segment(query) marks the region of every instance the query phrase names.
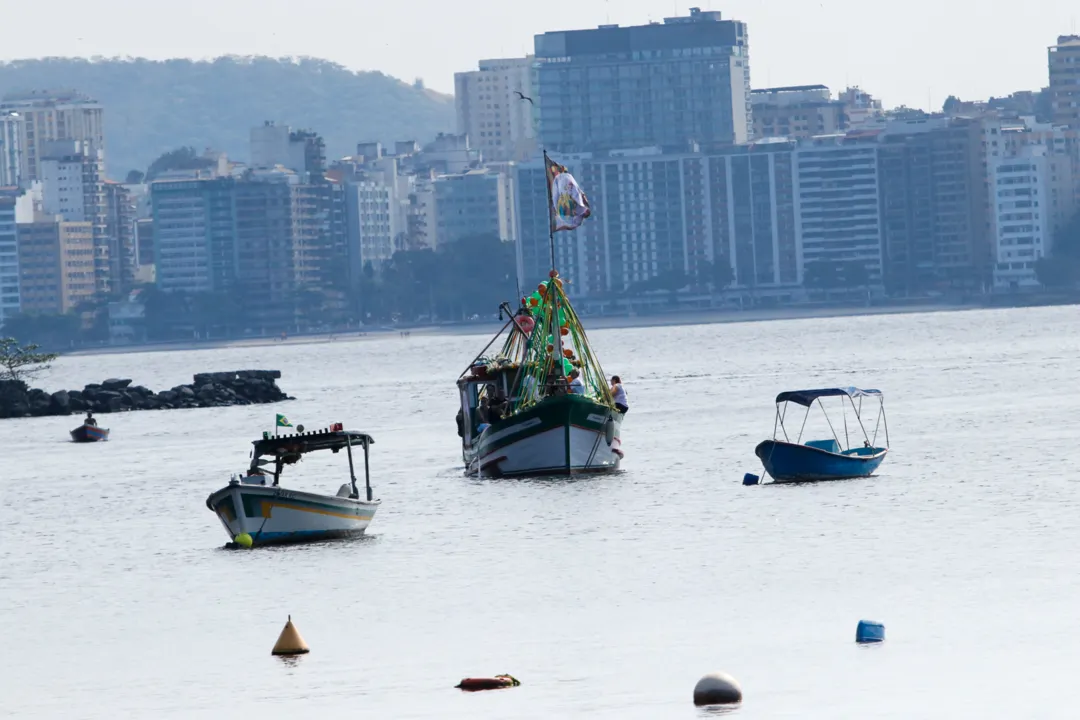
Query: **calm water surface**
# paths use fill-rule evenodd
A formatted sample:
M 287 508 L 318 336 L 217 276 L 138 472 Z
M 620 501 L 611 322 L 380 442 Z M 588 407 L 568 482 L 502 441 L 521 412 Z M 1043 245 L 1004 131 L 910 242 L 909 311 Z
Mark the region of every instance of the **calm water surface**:
M 371 338 L 322 344 L 63 358 L 43 385 L 70 387 L 119 375 L 160 390 L 190 380 L 193 372 L 256 367 L 283 370 L 282 387 L 299 400 L 277 406 L 103 415 L 114 441 L 96 447 L 65 442 L 74 417 L 0 421 L 3 472 L 0 476 L 0 717 L 71 718 L 373 717 L 382 718 L 706 718 L 689 700 L 694 683 L 706 671 L 727 670 L 743 683 L 746 699 L 739 718 L 1075 718 L 1080 593 L 1077 380 L 1080 334 L 1076 307 L 598 331 L 591 336 L 607 371 L 623 376 L 633 406 L 624 426 L 625 469 L 615 476 L 571 481 L 473 481 L 461 476 L 453 380 L 487 338 L 475 336 Z M 337 420 L 374 434 L 373 484 L 383 503 L 365 540 L 245 552 L 223 551 L 225 534 L 203 500 L 246 464 L 251 440 L 272 423 L 275 410 L 313 428 Z M 743 488 L 742 473 L 760 471 L 752 448 L 773 430 L 773 398 L 779 390 L 838 384 L 882 387 L 886 394 L 893 451 L 875 479 L 816 485 Z M 293 476 L 299 488 L 333 492 L 345 480 L 343 457 L 307 458 Z M 313 651 L 293 663 L 268 654 L 289 612 Z M 524 681 L 516 690 L 466 695 L 451 689 L 461 677 L 506 672 Z M 852 640 L 862 616 L 886 622 L 888 643 L 861 649 Z

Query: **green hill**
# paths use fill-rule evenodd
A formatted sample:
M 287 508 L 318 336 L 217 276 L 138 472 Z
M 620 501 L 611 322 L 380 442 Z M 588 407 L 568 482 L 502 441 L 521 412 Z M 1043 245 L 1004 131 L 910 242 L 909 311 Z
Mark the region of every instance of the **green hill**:
M 453 98 L 415 87 L 378 72 L 354 72 L 332 62 L 309 58 L 289 59 L 223 57 L 212 61 L 123 59 L 85 59 L 51 58 L 0 63 L 0 94 L 33 90 L 76 89 L 104 103 L 108 169 L 111 176 L 121 180 L 130 168 L 143 170 L 161 153 L 183 146 L 221 150 L 241 162 L 248 157 L 250 128 L 269 120 L 320 133 L 326 140 L 328 158 L 353 154 L 358 141 L 430 140 L 439 132 L 451 132 L 455 128 Z

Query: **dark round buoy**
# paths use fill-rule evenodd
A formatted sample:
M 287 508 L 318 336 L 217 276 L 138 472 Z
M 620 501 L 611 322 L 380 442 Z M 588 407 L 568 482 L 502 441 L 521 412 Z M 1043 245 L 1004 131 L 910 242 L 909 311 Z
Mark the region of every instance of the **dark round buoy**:
M 715 705 L 728 705 L 742 703 L 742 691 L 738 682 L 732 677 L 725 673 L 718 672 L 708 674 L 700 679 L 694 689 L 694 702 L 696 706 Z
M 752 486 L 760 484 L 760 476 L 750 473 L 745 473 L 743 480 L 743 486 Z
M 856 634 L 856 642 L 861 644 L 880 643 L 885 641 L 885 629 L 883 624 L 878 622 L 866 620 L 861 620 L 858 624 Z

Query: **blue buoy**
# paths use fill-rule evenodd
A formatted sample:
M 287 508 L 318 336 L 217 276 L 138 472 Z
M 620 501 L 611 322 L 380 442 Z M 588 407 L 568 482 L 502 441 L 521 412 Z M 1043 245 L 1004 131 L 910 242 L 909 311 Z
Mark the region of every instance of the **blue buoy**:
M 760 484 L 760 477 L 756 475 L 749 473 L 745 473 L 743 480 L 743 486 L 752 486 Z
M 856 642 L 861 644 L 885 642 L 885 628 L 882 623 L 865 620 L 861 620 L 858 624 L 856 634 Z

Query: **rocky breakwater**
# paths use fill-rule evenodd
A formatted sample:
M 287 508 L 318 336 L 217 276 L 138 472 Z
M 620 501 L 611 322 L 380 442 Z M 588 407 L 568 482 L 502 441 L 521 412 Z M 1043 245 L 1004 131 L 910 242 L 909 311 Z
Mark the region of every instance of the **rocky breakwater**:
M 0 381 L 0 418 L 63 415 L 86 412 L 107 413 L 142 410 L 220 407 L 270 403 L 293 399 L 280 390 L 276 382 L 282 376 L 279 370 L 243 370 L 238 371 L 195 374 L 192 384 L 177 386 L 169 390 L 155 392 L 141 385 L 132 385 L 132 380 L 116 378 L 85 386 L 82 390 L 62 390 L 52 393 L 36 388 L 30 388 L 22 381 Z

